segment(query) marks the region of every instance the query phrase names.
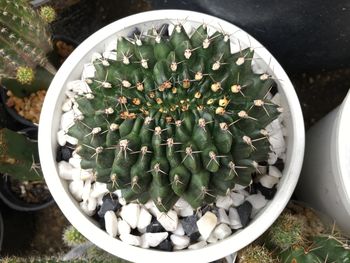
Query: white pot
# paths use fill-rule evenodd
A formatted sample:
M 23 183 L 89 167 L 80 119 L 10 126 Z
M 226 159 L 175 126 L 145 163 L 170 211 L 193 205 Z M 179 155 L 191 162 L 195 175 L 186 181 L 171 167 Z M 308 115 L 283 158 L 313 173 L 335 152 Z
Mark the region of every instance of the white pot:
M 307 133 L 307 140 L 305 158 L 301 176 L 297 189 L 297 194 L 300 199 L 308 203 L 316 209 L 321 211 L 333 218 L 337 224 L 346 235 L 350 236 L 350 91 L 346 97 L 342 104 L 335 109 L 311 128 Z
M 221 258 L 234 252 L 249 244 L 263 233 L 275 220 L 288 202 L 297 182 L 302 163 L 304 150 L 304 125 L 300 106 L 294 89 L 288 77 L 282 68 L 272 55 L 255 39 L 239 28 L 223 20 L 197 12 L 174 10 L 161 10 L 137 14 L 119 20 L 101 29 L 86 40 L 71 54 L 59 70 L 51 84 L 46 97 L 41 115 L 39 131 L 39 150 L 42 167 L 48 187 L 61 210 L 72 224 L 85 236 L 94 243 L 110 253 L 131 261 L 140 262 L 188 262 L 192 260 L 196 262 L 208 262 Z M 149 249 L 144 249 L 128 245 L 110 236 L 104 231 L 100 229 L 96 222 L 81 211 L 78 204 L 69 192 L 67 183 L 58 176 L 55 156 L 57 145 L 56 136 L 59 126 L 61 111 L 61 106 L 65 97 L 64 91 L 68 82 L 73 80 L 80 79 L 84 63 L 91 62 L 91 55 L 95 52 L 103 52 L 107 44 L 115 39 L 117 34 L 121 35 L 126 34 L 138 26 L 162 24 L 171 21 L 175 23 L 179 21 L 186 21 L 186 24 L 193 23 L 195 27 L 205 22 L 219 30 L 223 30 L 234 38 L 238 38 L 242 47 L 249 45 L 254 48 L 257 56 L 261 58 L 255 61 L 259 65 L 276 79 L 285 113 L 285 124 L 288 130 L 286 161 L 283 175 L 274 198 L 251 222 L 247 227 L 222 241 L 197 250 L 186 250 L 174 252 L 165 252 Z

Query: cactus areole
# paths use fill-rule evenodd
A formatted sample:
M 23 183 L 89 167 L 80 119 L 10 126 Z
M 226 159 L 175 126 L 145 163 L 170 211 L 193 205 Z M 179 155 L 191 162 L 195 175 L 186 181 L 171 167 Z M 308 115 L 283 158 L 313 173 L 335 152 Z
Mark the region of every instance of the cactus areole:
M 133 34 L 133 38 L 120 37 L 117 42 L 116 59 L 96 58 L 93 63 L 96 70 L 94 78 L 85 79 L 92 92 L 75 97 L 82 115 L 77 117 L 67 133 L 79 140 L 76 151 L 82 157 L 81 168 L 94 170 L 97 181 L 107 183 L 110 191 L 121 189 L 124 198 L 128 201 L 137 200 L 142 203 L 152 199 L 160 211 L 166 211 L 172 208 L 179 197 L 183 197 L 195 209 L 206 203 L 212 203 L 217 195 L 224 195 L 237 184 L 248 186 L 252 181 L 252 174 L 259 173 L 259 163 L 267 160 L 270 149 L 268 134 L 264 128 L 280 114 L 282 108 L 268 100 L 269 92 L 275 83 L 268 74 L 255 74 L 252 70 L 252 65 L 254 50 L 248 48 L 235 53 L 231 53 L 229 36 L 221 31 L 209 35 L 205 23 L 188 34 L 182 24 L 176 24 L 170 35 L 166 25 L 158 29 L 151 28 L 146 32 Z

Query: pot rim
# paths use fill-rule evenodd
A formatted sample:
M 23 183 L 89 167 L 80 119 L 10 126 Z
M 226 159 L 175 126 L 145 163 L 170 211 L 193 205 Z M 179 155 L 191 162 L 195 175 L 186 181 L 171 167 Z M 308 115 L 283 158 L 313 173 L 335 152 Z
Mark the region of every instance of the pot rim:
M 50 86 L 44 103 L 39 126 L 39 151 L 43 172 L 49 188 L 59 207 L 71 223 L 85 236 L 94 243 L 110 253 L 131 261 L 140 262 L 150 259 L 154 262 L 173 262 L 186 261 L 193 259 L 197 262 L 207 262 L 215 260 L 237 251 L 250 243 L 261 235 L 277 218 L 289 200 L 297 183 L 303 159 L 305 138 L 303 118 L 299 102 L 294 89 L 287 75 L 273 56 L 257 41 L 243 30 L 232 24 L 221 19 L 200 12 L 177 10 L 157 10 L 137 14 L 126 17 L 108 25 L 93 34 L 75 49 L 58 71 Z M 274 70 L 273 74 L 289 108 L 288 118 L 292 124 L 289 138 L 288 151 L 290 152 L 277 193 L 271 202 L 252 220 L 248 226 L 225 239 L 217 243 L 209 245 L 201 249 L 193 250 L 185 250 L 173 252 L 168 252 L 131 246 L 112 237 L 95 225 L 92 219 L 85 215 L 81 211 L 77 202 L 73 202 L 67 188 L 57 174 L 57 165 L 55 160 L 57 127 L 53 121 L 57 115 L 60 108 L 57 101 L 61 94 L 66 82 L 71 76 L 74 69 L 78 65 L 82 68 L 81 60 L 95 48 L 102 46 L 103 41 L 129 26 L 135 26 L 147 22 L 164 20 L 168 22 L 182 20 L 200 23 L 204 21 L 218 29 L 222 28 L 227 32 L 247 36 L 252 46 L 261 47 L 255 51 Z

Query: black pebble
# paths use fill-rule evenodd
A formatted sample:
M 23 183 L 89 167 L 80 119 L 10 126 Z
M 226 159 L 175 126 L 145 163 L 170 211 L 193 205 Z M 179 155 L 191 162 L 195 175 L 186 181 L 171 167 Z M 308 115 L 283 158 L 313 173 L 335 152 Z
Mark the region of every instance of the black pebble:
M 187 236 L 190 236 L 195 233 L 198 232 L 198 228 L 196 222 L 197 222 L 197 218 L 196 215 L 193 215 L 186 217 L 182 219 L 181 220 L 182 225 L 185 233 L 186 233 Z
M 250 195 L 257 194 L 258 192 L 258 188 L 256 184 L 254 183 L 252 184 L 245 188 L 245 189 Z
M 156 249 L 166 251 L 171 251 L 173 250 L 173 246 L 172 242 L 168 239 L 166 239 L 160 243 L 157 247 L 154 248 Z
M 72 156 L 73 148 L 68 145 L 63 145 L 65 146 L 60 146 L 58 147 L 56 157 L 56 161 L 58 162 L 63 160 L 68 162 L 69 160 Z
M 190 238 L 190 242 L 192 243 L 197 241 L 200 236 L 201 236 L 199 232 L 195 232 L 193 233 L 189 236 Z
M 281 171 L 285 170 L 284 169 L 284 161 L 282 159 L 278 158 L 275 164 L 272 165 L 274 166 L 280 170 Z
M 166 232 L 166 231 L 163 227 L 155 217 L 153 217 L 151 222 L 146 228 L 146 232 L 149 233 L 153 233 Z
M 271 188 L 264 187 L 264 186 L 260 184 L 262 183 L 258 183 L 257 186 L 258 189 L 261 193 L 267 200 L 271 200 L 274 196 L 277 190 L 276 186 L 274 186 Z
M 250 220 L 250 216 L 252 211 L 252 205 L 247 201 L 245 201 L 245 202 L 236 208 L 240 218 L 242 226 L 245 227 L 247 226 Z
M 116 212 L 117 211 L 121 208 L 121 204 L 119 202 L 117 196 L 108 194 L 103 197 L 103 202 L 99 210 L 98 211 L 98 217 L 99 215 L 102 219 L 107 211 L 112 211 Z

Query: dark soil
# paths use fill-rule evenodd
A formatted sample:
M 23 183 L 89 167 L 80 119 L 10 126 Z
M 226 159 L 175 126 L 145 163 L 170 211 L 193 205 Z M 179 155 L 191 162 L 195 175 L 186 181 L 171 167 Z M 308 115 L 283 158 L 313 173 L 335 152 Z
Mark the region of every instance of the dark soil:
M 48 189 L 48 188 L 44 182 L 36 181 L 25 181 L 11 180 L 11 189 L 15 195 L 19 197 L 19 198 L 27 203 L 37 204 L 41 204 L 51 199 L 51 195 L 49 190 Z

